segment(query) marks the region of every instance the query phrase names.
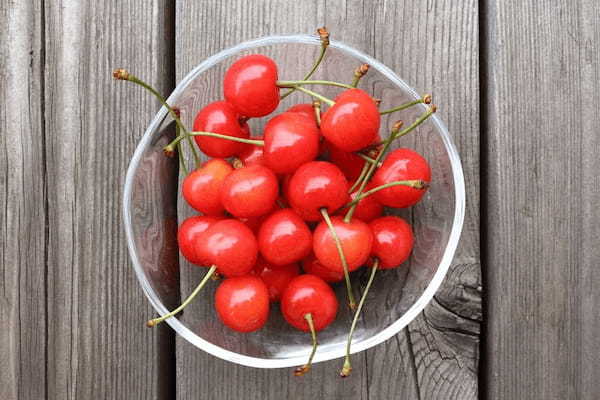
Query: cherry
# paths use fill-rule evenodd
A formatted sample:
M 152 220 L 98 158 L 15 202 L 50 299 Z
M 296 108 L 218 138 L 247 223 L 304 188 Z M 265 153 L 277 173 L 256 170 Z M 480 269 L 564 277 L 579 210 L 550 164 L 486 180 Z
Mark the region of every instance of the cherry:
M 227 277 L 244 275 L 251 271 L 256 261 L 258 252 L 258 247 L 256 239 L 253 233 L 243 222 L 232 219 L 224 219 L 213 224 L 204 232 L 196 242 L 195 248 L 197 256 L 201 263 L 207 265 L 216 265 L 220 273 Z
M 209 216 L 193 216 L 184 220 L 178 228 L 177 238 L 179 249 L 184 257 L 193 264 L 200 265 L 200 261 L 196 255 L 195 250 L 195 243 L 203 232 L 207 230 L 209 226 L 218 221 L 218 218 Z
M 285 174 L 293 172 L 301 165 L 316 158 L 319 150 L 319 139 L 320 133 L 313 120 L 301 113 L 293 112 L 286 112 L 275 117 L 269 120 L 266 125 L 264 131 L 264 147 L 263 152 L 267 166 L 277 173 Z
M 316 124 L 317 122 L 315 114 L 315 110 L 313 104 L 303 103 L 305 104 L 297 104 L 287 109 L 286 112 L 297 113 L 304 115 L 310 118 Z
M 358 155 L 352 152 L 347 152 L 338 148 L 325 140 L 325 145 L 329 155 L 329 161 L 339 167 L 349 181 L 353 182 L 358 179 L 366 162 Z
M 320 263 L 312 252 L 308 257 L 302 260 L 302 267 L 305 273 L 315 275 L 327 282 L 333 283 L 342 281 L 344 279 L 344 275 L 343 271 L 335 271 L 325 267 Z
M 242 115 L 249 117 L 259 117 L 267 115 L 274 111 L 277 107 L 279 103 L 279 88 L 276 84 L 278 77 L 277 67 L 274 61 L 268 57 L 256 54 L 243 57 L 232 64 L 225 74 L 223 83 L 225 99 Z
M 382 165 L 375 174 L 372 181 L 373 186 L 380 186 L 394 181 L 419 180 L 429 183 L 431 180 L 431 173 L 430 168 L 426 160 L 415 151 L 405 148 L 401 148 L 393 151 L 387 156 Z M 421 189 L 405 186 L 394 186 L 378 191 L 374 196 L 380 203 L 386 206 L 400 208 L 408 207 L 417 203 L 422 197 L 426 191 L 426 188 Z
M 334 292 L 328 284 L 320 278 L 314 275 L 306 274 L 294 278 L 288 285 L 281 298 L 281 307 L 282 313 L 286 321 L 295 328 L 306 332 L 310 330 L 312 337 L 313 348 L 308 361 L 304 366 L 300 367 L 295 370 L 295 375 L 302 375 L 310 370 L 312 359 L 316 351 L 317 343 L 316 336 L 316 332 L 326 328 L 335 319 L 338 308 L 338 302 Z
M 340 149 L 348 152 L 357 151 L 367 146 L 373 142 L 377 136 L 380 124 L 380 115 L 376 104 L 369 94 L 359 89 L 351 89 L 343 92 L 335 98 L 335 104 L 331 107 L 322 115 L 321 122 L 321 130 L 325 138 Z
M 249 167 L 247 166 L 260 165 L 264 166 L 266 165 L 262 146 L 254 145 L 246 145 L 244 149 L 238 156 L 243 166 Z M 262 135 L 255 138 L 256 139 L 263 139 Z
M 222 215 L 224 208 L 220 199 L 220 193 L 222 184 L 225 179 L 233 170 L 230 164 L 222 159 L 211 159 L 205 163 L 198 169 L 190 173 L 184 180 L 182 186 L 182 194 L 184 198 L 192 208 L 207 215 Z
M 193 126 L 194 131 L 210 132 L 230 136 L 247 139 L 250 135 L 249 127 L 245 122 L 243 127 L 240 124 L 239 115 L 233 107 L 228 103 L 224 101 L 217 101 L 207 105 L 199 111 L 195 119 Z M 230 140 L 206 136 L 194 136 L 194 139 L 201 150 L 207 155 L 211 157 L 219 157 L 223 158 L 232 156 L 241 152 L 246 144 Z
M 291 205 L 303 219 L 310 221 L 318 221 L 321 217 L 321 209 L 325 208 L 329 212 L 333 212 L 343 205 L 349 199 L 348 190 L 348 183 L 345 177 L 338 167 L 328 162 L 320 161 L 314 161 L 305 164 L 298 168 L 290 180 L 288 190 L 288 199 Z
M 223 205 L 228 212 L 237 217 L 255 217 L 263 215 L 272 210 L 279 193 L 279 188 L 277 178 L 271 170 L 263 166 L 256 165 L 233 170 L 225 179 L 221 187 L 220 198 Z
M 292 279 L 299 275 L 299 266 L 295 263 L 279 266 L 274 266 L 270 264 L 263 259 L 259 258 L 253 270 L 253 273 L 260 277 L 266 285 L 268 289 L 270 301 L 275 302 L 279 301 L 283 292 L 286 288 Z
M 269 311 L 269 293 L 266 284 L 259 278 L 255 276 L 248 275 L 236 277 L 227 278 L 218 287 L 215 294 L 215 307 L 220 320 L 228 327 L 239 332 L 252 332 L 262 328 L 268 319 Z
M 383 214 L 384 208 L 382 204 L 377 201 L 374 196 L 366 197 L 359 201 L 355 209 L 353 216 L 358 219 L 362 221 L 367 223 L 379 217 Z M 358 192 L 354 192 L 350 195 L 352 200 L 356 199 Z M 372 185 L 367 185 L 368 190 Z M 345 210 L 342 210 L 342 215 Z
M 373 233 L 374 240 L 371 252 L 373 256 L 379 259 L 380 263 L 379 265 L 381 269 L 389 269 L 397 267 L 407 260 L 412 250 L 414 241 L 412 231 L 410 225 L 401 218 L 396 216 L 385 216 L 372 221 L 369 225 Z
M 345 257 L 347 263 L 348 271 L 354 271 L 363 265 L 367 260 L 371 252 L 373 237 L 371 230 L 367 224 L 355 218 L 349 222 L 345 222 L 342 217 L 335 216 L 331 218 L 331 222 L 340 241 Z M 335 239 L 331 231 L 324 220 L 317 227 L 313 236 L 313 250 L 316 257 L 323 266 L 337 272 L 344 272 L 343 263 L 337 248 Z
M 267 261 L 275 266 L 288 264 L 299 261 L 304 258 L 311 252 L 312 246 L 312 234 L 305 222 L 300 217 L 296 212 L 290 209 L 283 209 L 276 211 L 266 218 L 259 230 L 258 237 L 258 243 L 260 252 Z

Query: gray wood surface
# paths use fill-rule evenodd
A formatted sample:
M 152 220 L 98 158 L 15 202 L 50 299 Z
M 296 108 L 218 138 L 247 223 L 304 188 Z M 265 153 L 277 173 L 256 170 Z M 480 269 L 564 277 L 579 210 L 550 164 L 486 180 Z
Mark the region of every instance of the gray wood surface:
M 355 370 L 350 378 L 341 381 L 337 374 L 339 360 L 316 365 L 311 374 L 299 380 L 287 369 L 267 371 L 235 366 L 197 350 L 183 339 L 177 337 L 177 399 L 196 399 L 200 393 L 211 399 L 245 398 L 252 399 L 308 398 L 317 399 L 342 398 L 348 399 L 387 398 L 420 399 L 477 399 L 477 376 L 479 336 L 481 316 L 481 289 L 479 247 L 479 131 L 478 2 L 437 2 L 377 1 L 369 4 L 358 1 L 320 1 L 312 2 L 242 1 L 220 2 L 216 1 L 178 2 L 176 16 L 176 74 L 178 80 L 206 57 L 237 42 L 269 34 L 294 33 L 310 33 L 325 23 L 334 37 L 369 53 L 399 72 L 401 76 L 421 91 L 433 91 L 442 118 L 446 121 L 461 153 L 467 181 L 468 195 L 467 217 L 460 247 L 447 279 L 435 300 L 409 328 L 384 344 L 354 357 Z M 181 295 L 189 294 L 198 279 L 198 271 L 182 271 Z
M 600 149 L 600 4 L 594 0 L 568 1 L 499 1 L 491 1 L 485 17 L 487 73 L 486 86 L 487 143 L 486 196 L 487 209 L 486 272 L 488 322 L 485 349 L 485 392 L 490 399 L 598 399 L 600 335 L 600 295 L 596 285 L 600 280 L 600 227 L 598 208 L 600 201 L 599 157 Z
M 169 331 L 151 332 L 143 325 L 151 311 L 130 266 L 121 224 L 121 189 L 129 159 L 149 119 L 158 108 L 158 103 L 138 89 L 114 82 L 110 73 L 115 66 L 127 66 L 163 90 L 172 89 L 172 68 L 166 58 L 172 38 L 172 8 L 166 0 L 89 2 L 65 1 L 1 1 L 0 6 L 0 129 L 0 233 L 2 240 L 0 259 L 2 270 L 0 306 L 0 398 L 4 400 L 21 399 L 155 399 L 168 397 L 173 338 Z

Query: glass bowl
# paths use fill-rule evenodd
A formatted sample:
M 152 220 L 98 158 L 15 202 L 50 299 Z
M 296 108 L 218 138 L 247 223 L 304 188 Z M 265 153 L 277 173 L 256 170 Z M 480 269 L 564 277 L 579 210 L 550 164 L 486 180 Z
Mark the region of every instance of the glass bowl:
M 419 314 L 431 299 L 443 280 L 457 247 L 463 223 L 465 203 L 464 179 L 459 156 L 444 124 L 435 114 L 415 131 L 397 141 L 395 145 L 415 149 L 429 161 L 432 171 L 431 187 L 420 203 L 409 209 L 387 209 L 387 213 L 400 215 L 412 224 L 415 236 L 415 246 L 409 261 L 399 268 L 378 272 L 365 304 L 352 344 L 352 353 L 357 353 L 381 343 L 399 332 Z M 173 124 L 163 106 L 150 123 L 135 152 L 128 169 L 124 188 L 123 207 L 124 222 L 132 264 L 144 292 L 159 315 L 164 315 L 179 302 L 179 292 L 188 293 L 195 286 L 206 269 L 192 266 L 178 256 L 176 240 L 177 223 L 192 212 L 178 193 L 177 159 L 169 159 L 163 155 L 162 148 L 173 136 Z M 289 367 L 304 364 L 310 351 L 310 336 L 288 326 L 281 316 L 278 305 L 273 305 L 268 324 L 258 332 L 247 334 L 233 332 L 221 324 L 213 309 L 214 284 L 202 292 L 181 316 L 171 318 L 166 321 L 178 334 L 200 349 L 220 358 L 243 365 L 261 368 Z M 209 102 L 222 98 L 222 76 L 227 67 L 240 56 L 252 53 L 261 53 L 272 57 L 278 63 L 280 80 L 299 79 L 311 66 L 319 51 L 320 42 L 316 36 L 296 35 L 267 37 L 242 43 L 206 59 L 182 80 L 168 99 L 169 103 L 180 108 L 184 124 L 191 127 L 196 111 Z M 382 100 L 381 109 L 388 108 L 420 97 L 413 89 L 388 68 L 369 56 L 340 42 L 332 40 L 325 59 L 312 79 L 348 81 L 357 65 L 367 63 L 372 67 L 359 86 Z M 346 304 L 345 287 L 341 284 L 334 287 L 340 301 L 340 310 L 334 323 L 319 333 L 319 347 L 314 361 L 318 362 L 343 357 L 351 316 Z M 423 104 L 404 111 L 383 116 L 380 134 L 385 138 L 394 121 L 401 119 L 409 123 L 426 110 Z M 352 274 L 357 297 L 366 283 L 366 268 Z M 296 103 L 308 100 L 305 95 L 297 92 L 283 101 L 276 113 Z M 332 99 L 341 89 L 330 87 L 318 87 L 319 91 Z M 254 133 L 261 132 L 264 119 L 250 121 Z

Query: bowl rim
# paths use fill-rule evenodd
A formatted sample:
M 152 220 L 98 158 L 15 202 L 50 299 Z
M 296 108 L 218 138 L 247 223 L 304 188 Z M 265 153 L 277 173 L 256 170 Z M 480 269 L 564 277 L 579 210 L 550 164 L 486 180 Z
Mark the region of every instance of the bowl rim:
M 437 271 L 422 294 L 400 318 L 373 336 L 353 344 L 351 353 L 354 354 L 378 345 L 401 331 L 420 313 L 431 300 L 442 282 L 449 268 L 460 239 L 465 213 L 465 188 L 463 172 L 459 155 L 444 123 L 434 114 L 431 120 L 439 131 L 450 160 L 455 189 L 455 211 L 449 238 Z M 139 165 L 144 151 L 151 141 L 153 132 L 162 122 L 167 115 L 167 109 L 163 106 L 157 113 L 146 130 L 137 146 L 127 171 L 123 192 L 123 218 L 129 253 L 138 280 L 146 296 L 159 315 L 164 315 L 169 312 L 160 300 L 147 278 L 137 256 L 130 211 L 134 175 Z M 227 350 L 198 336 L 175 317 L 165 320 L 176 332 L 193 345 L 221 359 L 245 366 L 260 368 L 285 368 L 303 364 L 306 360 L 306 356 L 297 356 L 286 358 L 263 358 L 244 355 Z M 274 35 L 246 41 L 221 51 L 205 60 L 189 72 L 166 100 L 170 105 L 196 77 L 214 65 L 239 52 L 269 45 L 294 43 L 320 45 L 318 36 L 308 35 Z M 416 99 L 420 98 L 417 92 L 385 65 L 368 55 L 339 41 L 331 40 L 330 47 L 337 49 L 368 64 Z M 323 349 L 315 354 L 313 363 L 321 362 L 343 357 L 345 352 L 345 346 L 337 346 L 333 349 Z M 419 107 L 425 110 L 426 106 L 420 103 Z

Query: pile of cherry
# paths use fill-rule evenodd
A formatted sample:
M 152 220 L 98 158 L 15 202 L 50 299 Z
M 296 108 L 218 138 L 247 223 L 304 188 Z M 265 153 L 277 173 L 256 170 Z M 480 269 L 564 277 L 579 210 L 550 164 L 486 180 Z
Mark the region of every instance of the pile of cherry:
M 114 77 L 142 85 L 159 98 L 177 122 L 177 138 L 164 148 L 167 155 L 179 154 L 186 175 L 182 185 L 182 194 L 187 203 L 200 214 L 186 219 L 179 226 L 178 241 L 181 254 L 194 265 L 209 267 L 208 272 L 194 291 L 175 311 L 147 322 L 151 327 L 181 311 L 210 279 L 222 279 L 215 293 L 215 307 L 219 318 L 227 327 L 240 332 L 253 332 L 263 327 L 268 319 L 271 302 L 279 302 L 283 317 L 294 328 L 311 333 L 313 345 L 307 364 L 295 370 L 298 376 L 308 371 L 317 347 L 316 332 L 324 329 L 335 320 L 339 302 L 329 284 L 345 280 L 349 306 L 355 313 L 349 332 L 347 351 L 341 376 L 350 374 L 350 346 L 357 319 L 377 269 L 398 268 L 410 255 L 413 245 L 413 234 L 410 226 L 400 217 L 384 214 L 384 207 L 403 208 L 416 204 L 423 196 L 432 177 L 426 160 L 412 149 L 400 148 L 388 153 L 393 142 L 425 121 L 436 110 L 434 105 L 404 130 L 400 120 L 391 127 L 389 136 L 383 141 L 379 135 L 381 115 L 399 111 L 419 103 L 430 104 L 430 96 L 383 111 L 379 111 L 379 101 L 356 87 L 369 65 L 357 67 L 352 84 L 309 80 L 323 58 L 329 42 L 326 30 L 320 29 L 321 53 L 310 72 L 302 81 L 280 81 L 275 61 L 263 55 L 249 55 L 236 60 L 226 72 L 223 82 L 225 99 L 208 104 L 197 113 L 191 132 L 180 122 L 178 109 L 172 107 L 149 85 L 124 70 L 115 70 Z M 261 136 L 251 137 L 249 120 L 271 114 L 292 91 L 313 96 L 315 102 L 295 105 L 269 119 Z M 348 273 L 364 266 L 371 268 L 369 280 L 357 307 Z M 305 86 L 330 85 L 340 87 L 340 94 L 332 101 Z M 182 155 L 182 147 L 187 141 L 196 160 L 196 169 L 188 173 Z M 191 139 L 210 159 L 202 164 Z

